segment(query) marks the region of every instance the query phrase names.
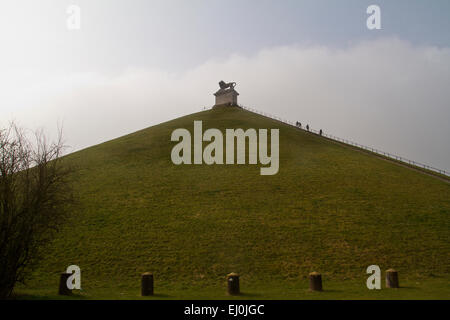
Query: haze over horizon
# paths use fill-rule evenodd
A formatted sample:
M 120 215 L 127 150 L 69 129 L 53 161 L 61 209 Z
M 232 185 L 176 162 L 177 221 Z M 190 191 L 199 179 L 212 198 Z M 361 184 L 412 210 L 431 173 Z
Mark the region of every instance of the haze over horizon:
M 450 110 L 450 19 L 450 1 L 434 1 L 432 6 L 423 1 L 271 1 L 119 1 L 38 1 L 5 1 L 0 12 L 0 34 L 2 41 L 0 55 L 0 128 L 11 119 L 28 128 L 43 127 L 50 134 L 55 133 L 58 121 L 63 123 L 65 136 L 74 151 L 184 115 L 199 111 L 214 104 L 214 94 L 220 80 L 237 82 L 240 103 L 293 121 L 298 121 L 337 136 L 450 171 L 450 150 L 448 146 Z M 370 30 L 366 27 L 367 7 L 375 3 L 381 7 L 381 30 Z M 68 30 L 66 8 L 71 4 L 81 7 L 81 30 Z

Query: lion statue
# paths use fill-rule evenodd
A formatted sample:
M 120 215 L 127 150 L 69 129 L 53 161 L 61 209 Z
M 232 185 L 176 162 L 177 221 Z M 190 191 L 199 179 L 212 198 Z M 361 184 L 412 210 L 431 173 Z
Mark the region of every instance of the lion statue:
M 219 82 L 219 85 L 221 89 L 225 89 L 229 88 L 234 89 L 234 88 L 236 85 L 236 83 L 235 82 L 231 82 L 227 83 L 222 80 L 222 81 Z

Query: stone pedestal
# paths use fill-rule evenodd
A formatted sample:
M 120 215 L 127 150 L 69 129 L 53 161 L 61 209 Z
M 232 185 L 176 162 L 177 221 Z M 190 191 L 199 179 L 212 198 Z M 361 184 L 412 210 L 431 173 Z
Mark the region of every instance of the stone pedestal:
M 322 278 L 320 273 L 316 272 L 311 272 L 309 275 L 309 287 L 311 291 L 322 291 Z
M 148 272 L 141 274 L 141 295 L 144 296 L 150 296 L 154 294 L 154 283 L 153 274 Z
M 72 290 L 67 287 L 67 281 L 72 274 L 70 273 L 65 273 L 65 272 L 60 274 L 59 290 L 58 293 L 60 295 L 70 295 L 72 294 Z
M 240 294 L 239 275 L 235 273 L 231 273 L 227 275 L 227 290 L 229 295 L 238 295 Z
M 397 271 L 393 269 L 390 269 L 386 271 L 386 287 L 389 288 L 399 288 L 398 272 Z
M 240 94 L 233 88 L 229 88 L 231 89 L 220 89 L 215 93 L 214 94 L 216 98 L 215 101 L 215 106 L 226 105 L 232 106 L 236 106 L 237 104 L 237 96 Z

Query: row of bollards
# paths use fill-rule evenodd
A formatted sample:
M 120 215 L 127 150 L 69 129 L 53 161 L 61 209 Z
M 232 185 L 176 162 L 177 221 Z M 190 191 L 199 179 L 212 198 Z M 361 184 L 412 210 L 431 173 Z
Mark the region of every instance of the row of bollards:
M 154 278 L 152 273 L 146 272 L 141 275 L 141 296 L 152 296 L 154 293 Z M 230 295 L 239 295 L 240 293 L 239 274 L 235 273 L 231 273 L 226 276 L 227 282 L 227 293 Z M 316 272 L 311 272 L 309 275 L 309 289 L 312 291 L 323 291 L 322 282 L 322 277 L 320 273 Z M 398 272 L 394 269 L 390 269 L 386 271 L 386 288 L 399 288 Z M 59 289 L 59 295 L 70 295 L 73 291 L 67 287 L 67 281 L 71 273 L 62 273 L 60 278 Z

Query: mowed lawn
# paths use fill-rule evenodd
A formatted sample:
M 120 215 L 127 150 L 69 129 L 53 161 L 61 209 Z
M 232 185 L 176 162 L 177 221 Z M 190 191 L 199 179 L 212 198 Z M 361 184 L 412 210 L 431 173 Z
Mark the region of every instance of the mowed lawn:
M 69 155 L 65 161 L 77 170 L 72 179 L 78 203 L 56 240 L 44 250 L 45 254 L 25 286 L 18 287 L 18 293 L 41 298 L 52 297 L 57 289 L 59 275 L 72 263 L 81 267 L 83 298 L 139 298 L 139 274 L 149 271 L 155 274 L 155 292 L 161 292 L 159 298 L 177 299 L 202 298 L 226 298 L 224 283 L 226 274 L 233 272 L 241 273 L 243 298 L 299 299 L 308 298 L 345 299 L 370 298 L 450 298 L 450 184 L 430 176 L 329 141 L 325 139 L 238 108 L 222 108 L 201 112 L 173 120 Z M 193 132 L 193 120 L 203 120 L 203 129 L 218 128 L 225 134 L 225 128 L 280 128 L 280 169 L 276 176 L 260 176 L 260 165 L 174 165 L 170 159 L 171 149 L 177 143 L 169 141 L 172 131 L 177 128 L 185 128 Z M 365 287 L 367 265 L 378 264 L 382 270 L 395 267 L 399 272 L 402 289 L 370 291 Z M 322 272 L 325 292 L 318 294 L 308 292 L 306 278 L 310 271 Z

